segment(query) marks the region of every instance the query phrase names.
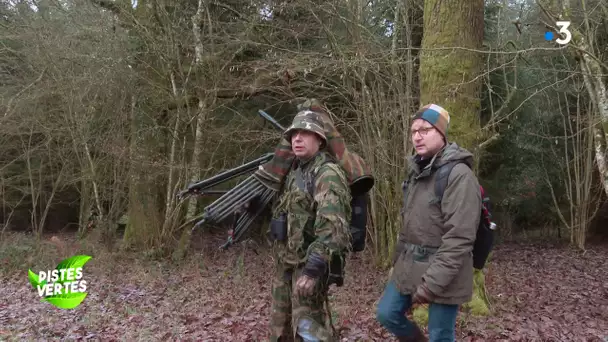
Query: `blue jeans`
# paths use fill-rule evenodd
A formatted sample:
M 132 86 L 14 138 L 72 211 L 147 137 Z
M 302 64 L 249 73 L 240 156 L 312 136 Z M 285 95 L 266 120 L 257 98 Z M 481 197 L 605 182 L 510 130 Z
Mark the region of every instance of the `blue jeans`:
M 388 331 L 397 336 L 411 336 L 415 328 L 414 323 L 408 320 L 405 315 L 412 305 L 412 300 L 411 295 L 404 295 L 400 293 L 393 282 L 389 281 L 378 305 L 376 318 Z M 451 342 L 455 341 L 455 327 L 459 306 L 457 305 L 449 305 L 434 303 L 430 303 L 429 308 L 428 330 L 430 342 L 448 341 Z

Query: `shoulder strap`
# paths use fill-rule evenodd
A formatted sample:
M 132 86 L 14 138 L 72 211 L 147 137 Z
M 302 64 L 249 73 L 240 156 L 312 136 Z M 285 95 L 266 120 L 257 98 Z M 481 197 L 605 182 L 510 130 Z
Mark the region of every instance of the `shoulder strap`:
M 326 164 L 331 162 L 331 160 L 326 160 L 320 165 L 316 167 L 309 173 L 309 177 L 305 177 L 301 169 L 301 168 L 296 169 L 295 174 L 295 180 L 296 184 L 300 190 L 308 192 L 314 199 L 314 188 L 315 181 L 317 174 L 321 167 Z
M 443 195 L 448 184 L 449 176 L 454 166 L 464 161 L 456 160 L 458 161 L 452 161 L 442 165 L 437 169 L 435 177 L 435 194 L 437 198 L 438 202 L 441 202 Z

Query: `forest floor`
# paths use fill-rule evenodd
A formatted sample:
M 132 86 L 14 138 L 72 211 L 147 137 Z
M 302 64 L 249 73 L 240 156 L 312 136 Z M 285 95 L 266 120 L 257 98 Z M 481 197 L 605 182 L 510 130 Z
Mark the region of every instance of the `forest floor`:
M 272 262 L 267 250 L 238 244 L 223 252 L 217 249 L 224 241 L 222 236 L 205 237 L 205 243 L 197 246 L 186 260 L 178 265 L 135 257 L 121 252 L 110 253 L 95 245 L 84 242 L 70 244 L 69 237 L 61 236 L 62 245 L 45 239 L 44 248 L 36 250 L 31 239 L 17 234 L 0 243 L 0 340 L 60 340 L 147 341 L 164 340 L 231 341 L 263 341 L 268 339 L 267 326 L 269 317 Z M 608 245 L 590 245 L 585 253 L 563 246 L 508 243 L 497 246 L 486 277 L 487 288 L 492 298 L 492 315 L 485 317 L 472 317 L 462 312 L 458 326 L 458 341 L 608 341 Z M 375 320 L 375 307 L 387 277 L 387 272 L 375 268 L 367 251 L 349 261 L 346 287 L 332 288 L 330 303 L 336 328 L 341 330 L 342 341 L 395 341 Z M 35 273 L 48 267 L 53 268 L 64 258 L 83 253 L 93 257 L 84 267 L 88 295 L 80 306 L 72 310 L 62 310 L 40 300 L 36 291 L 28 282 L 27 271 L 30 267 Z

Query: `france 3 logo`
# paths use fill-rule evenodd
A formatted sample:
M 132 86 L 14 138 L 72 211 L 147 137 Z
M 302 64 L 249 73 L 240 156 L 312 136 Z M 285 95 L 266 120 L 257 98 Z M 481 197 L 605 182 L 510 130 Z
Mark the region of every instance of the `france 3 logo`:
M 564 45 L 568 44 L 572 39 L 572 35 L 568 28 L 572 22 L 569 21 L 559 21 L 555 23 L 559 29 L 558 33 L 557 38 L 553 31 L 549 31 L 545 32 L 545 40 L 550 41 L 555 41 L 557 44 Z

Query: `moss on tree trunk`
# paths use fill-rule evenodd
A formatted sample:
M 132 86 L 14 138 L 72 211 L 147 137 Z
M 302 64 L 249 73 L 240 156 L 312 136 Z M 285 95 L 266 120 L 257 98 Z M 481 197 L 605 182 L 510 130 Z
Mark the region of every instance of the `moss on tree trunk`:
M 483 69 L 483 55 L 470 49 L 478 50 L 482 49 L 484 24 L 484 0 L 462 0 L 458 1 L 426 0 L 424 6 L 424 32 L 422 42 L 422 49 L 420 60 L 420 79 L 421 105 L 435 103 L 445 108 L 450 113 L 451 119 L 449 130 L 449 138 L 465 148 L 473 148 L 479 139 L 479 115 L 481 103 L 480 94 L 482 82 L 480 74 Z
M 479 117 L 481 102 L 481 94 L 483 63 L 483 55 L 478 51 L 482 48 L 484 25 L 484 0 L 426 0 L 424 4 L 424 32 L 422 42 L 422 51 L 420 55 L 420 87 L 421 105 L 435 103 L 443 107 L 450 113 L 451 119 L 448 132 L 449 140 L 457 142 L 461 146 L 473 151 L 480 139 L 480 122 Z M 476 272 L 474 276 L 475 280 L 473 300 L 463 306 L 473 314 L 489 314 L 488 301 L 485 294 L 484 277 L 483 272 Z M 422 306 L 415 309 L 413 313 L 414 320 L 423 326 L 428 321 L 428 307 Z

